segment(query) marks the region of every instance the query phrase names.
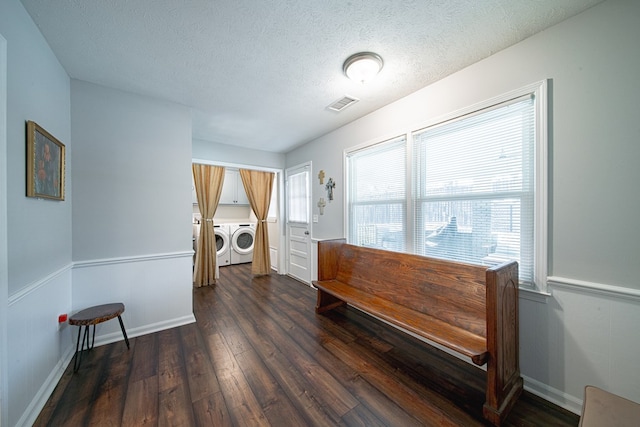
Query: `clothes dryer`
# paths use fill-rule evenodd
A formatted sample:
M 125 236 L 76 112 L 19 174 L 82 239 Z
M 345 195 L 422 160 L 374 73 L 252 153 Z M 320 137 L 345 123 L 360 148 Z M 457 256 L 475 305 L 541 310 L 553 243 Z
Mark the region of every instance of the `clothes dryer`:
M 229 224 L 229 231 L 231 238 L 231 245 L 230 258 L 231 264 L 238 264 L 252 262 L 255 236 L 255 224 L 247 222 L 245 223 Z
M 227 266 L 231 264 L 231 260 L 230 256 L 231 252 L 231 238 L 229 233 L 229 229 L 227 224 L 222 224 L 218 225 L 214 225 L 214 230 L 216 243 L 217 259 L 217 266 L 222 267 Z

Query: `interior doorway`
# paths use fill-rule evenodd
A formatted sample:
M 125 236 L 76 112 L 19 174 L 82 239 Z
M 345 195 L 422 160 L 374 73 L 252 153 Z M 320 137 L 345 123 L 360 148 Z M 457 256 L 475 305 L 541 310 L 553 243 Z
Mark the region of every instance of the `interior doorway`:
M 231 231 L 231 225 L 248 222 L 256 225 L 257 219 L 249 205 L 245 194 L 240 194 L 239 198 L 237 193 L 245 193 L 238 175 L 236 182 L 232 180 L 227 181 L 228 176 L 233 176 L 230 171 L 236 172 L 240 169 L 254 170 L 274 173 L 275 177 L 269 211 L 266 223 L 269 237 L 271 269 L 281 274 L 286 274 L 286 266 L 284 260 L 285 253 L 282 236 L 284 236 L 285 232 L 281 219 L 284 207 L 282 202 L 284 193 L 284 182 L 282 169 L 273 168 L 237 163 L 221 162 L 212 160 L 197 159 L 193 158 L 192 163 L 202 164 L 225 167 L 225 180 L 223 184 L 223 191 L 225 191 L 224 185 L 234 182 L 234 186 L 242 190 L 237 192 L 235 197 L 231 197 L 232 202 L 224 204 L 222 197 L 214 218 L 214 224 L 228 226 L 228 232 Z M 192 196 L 194 219 L 198 216 L 197 198 L 192 184 Z M 193 228 L 195 234 L 199 229 L 198 224 L 194 223 Z M 232 191 L 228 187 L 226 191 Z

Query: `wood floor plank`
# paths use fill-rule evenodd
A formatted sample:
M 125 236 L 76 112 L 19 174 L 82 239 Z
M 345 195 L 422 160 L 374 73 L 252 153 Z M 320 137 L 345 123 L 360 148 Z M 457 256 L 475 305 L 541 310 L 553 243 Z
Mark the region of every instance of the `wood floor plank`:
M 233 427 L 256 426 L 395 426 L 442 425 L 472 426 L 487 425 L 482 416 L 485 374 L 470 364 L 453 357 L 350 307 L 342 307 L 319 316 L 315 312 L 316 291 L 307 285 L 285 276 L 276 275 L 252 277 L 249 263 L 221 268 L 218 284 L 193 290 L 193 304 L 196 323 L 131 339 L 131 351 L 122 341 L 98 347 L 84 354 L 81 369 L 74 374 L 71 362 L 34 425 L 71 427 L 91 425 L 214 426 Z M 577 426 L 579 417 L 525 391 L 503 426 Z
M 326 333 L 323 328 L 331 325 L 321 321 L 324 317 L 312 315 L 312 319 L 317 321 L 309 321 L 308 316 L 301 315 L 294 307 L 301 308 L 296 301 L 293 308 L 284 301 L 284 297 L 272 300 L 268 311 L 271 317 L 280 321 L 282 326 L 287 326 L 290 339 L 300 344 L 300 348 L 317 349 L 312 355 L 314 359 L 328 371 L 334 373 L 339 372 L 337 377 L 343 380 L 341 383 L 345 388 L 359 397 L 366 396 L 365 402 L 359 410 L 351 413 L 365 413 L 368 407 L 389 425 L 400 425 L 407 426 L 420 424 L 417 419 L 403 411 L 385 395 L 361 379 L 360 375 L 355 370 L 347 369 L 340 372 L 340 368 L 347 367 L 323 347 L 317 344 L 330 339 L 336 339 L 332 335 L 335 329 L 331 328 L 332 334 Z M 258 286 L 254 286 L 251 290 L 252 295 L 262 291 Z M 281 316 L 290 316 L 290 320 L 284 322 Z M 389 346 L 381 345 L 377 347 L 389 350 Z M 307 303 L 314 302 L 308 298 Z M 257 285 L 256 280 L 253 285 Z
M 390 425 L 386 423 L 377 418 L 372 412 L 363 405 L 357 405 L 357 406 L 344 415 L 342 419 L 341 424 L 342 425 L 353 427 L 386 427 Z
M 391 372 L 374 356 L 364 348 L 353 344 L 348 346 L 337 339 L 325 342 L 325 346 L 344 362 L 357 369 L 365 379 L 377 388 L 400 404 L 404 408 L 426 425 L 435 425 L 447 426 L 464 425 L 471 426 L 480 424 L 462 412 L 453 405 L 440 402 L 440 398 L 434 394 L 427 395 L 421 393 L 414 387 L 408 386 L 398 378 L 404 374 L 400 372 Z M 447 412 L 440 407 L 446 405 L 451 412 Z M 357 346 L 358 350 L 353 350 Z
M 158 403 L 159 397 L 157 376 L 147 376 L 142 379 L 135 381 L 131 381 L 128 385 L 124 410 L 121 425 L 124 426 L 154 426 L 158 424 L 158 420 L 159 408 Z
M 268 367 L 282 388 L 299 412 L 303 413 L 309 425 L 320 426 L 335 426 L 339 421 L 339 417 L 331 409 L 326 407 L 315 397 L 314 386 L 302 375 L 297 374 L 297 370 L 268 335 L 262 333 L 256 326 L 255 322 L 251 321 L 243 312 L 241 306 L 231 305 L 228 307 L 236 314 L 238 323 L 264 362 Z M 234 299 L 227 293 L 230 305 Z
M 180 337 L 182 341 L 182 348 L 191 398 L 192 402 L 200 400 L 211 394 L 220 391 L 220 386 L 217 379 L 202 337 L 196 325 L 193 324 L 184 326 L 183 331 Z
M 136 338 L 136 346 L 133 352 L 133 356 L 131 362 L 131 376 L 130 381 L 136 382 L 149 377 L 153 377 L 157 375 L 158 361 L 158 334 L 148 334 Z
M 198 401 L 193 404 L 195 426 L 201 426 L 231 427 L 233 424 L 221 391 Z
M 269 371 L 255 351 L 251 350 L 235 356 L 254 394 L 262 407 L 266 417 L 273 426 L 292 425 L 305 425 L 306 421 L 299 413 Z
M 180 346 L 181 340 L 178 327 L 158 332 L 158 375 L 159 385 L 158 389 L 160 393 L 177 387 L 185 383 L 187 377 L 183 353 Z
M 361 377 L 357 370 L 352 369 L 341 361 L 323 346 L 313 353 L 313 357 L 326 369 L 332 372 L 351 393 L 362 403 L 362 407 L 353 412 L 349 415 L 350 423 L 354 423 L 353 414 L 363 414 L 366 408 L 376 415 L 378 421 L 382 420 L 386 425 L 417 426 L 421 424 L 418 420 L 405 412 L 385 394 L 381 392 Z M 313 316 L 314 322 L 289 306 L 290 299 L 283 298 L 282 301 L 274 302 L 274 306 L 291 317 L 297 325 L 297 329 L 291 333 L 292 338 L 302 346 L 306 348 L 313 348 L 313 343 L 334 339 L 338 336 L 341 341 L 345 342 L 344 338 L 345 334 L 336 333 L 330 322 L 321 322 L 322 316 Z M 356 340 L 356 336 L 350 334 L 351 339 L 346 339 L 346 343 Z
M 421 386 L 426 386 L 429 390 L 448 399 L 452 399 L 467 412 L 474 415 L 476 419 L 482 420 L 481 409 L 485 401 L 485 392 L 486 374 L 478 368 L 468 363 L 461 363 L 459 359 L 433 347 L 418 339 L 391 329 L 380 321 L 349 307 L 336 309 L 330 320 L 337 320 L 341 323 L 348 319 L 344 325 L 351 330 L 360 330 L 360 334 L 376 334 L 394 346 L 387 351 L 376 352 L 378 359 L 377 365 L 388 365 L 393 372 L 402 372 L 408 374 L 397 378 L 404 378 L 406 382 L 414 383 L 419 378 Z M 376 347 L 366 336 L 359 335 L 354 343 L 365 348 Z
M 172 387 L 159 391 L 158 402 L 158 426 L 175 427 L 189 427 L 195 425 L 193 408 L 189 391 L 189 387 L 186 383 L 182 382 Z
M 358 404 L 357 400 L 335 379 L 331 373 L 319 366 L 306 350 L 290 339 L 288 332 L 296 327 L 295 323 L 281 315 L 270 305 L 258 305 L 247 300 L 244 306 L 248 311 L 252 306 L 255 311 L 253 317 L 260 317 L 263 321 L 255 326 L 265 335 L 276 339 L 280 344 L 279 348 L 297 370 L 313 385 L 316 392 L 316 398 L 327 405 L 340 417 Z M 235 293 L 236 298 L 243 296 L 238 287 L 229 286 L 227 290 Z
M 92 425 L 110 427 L 115 427 L 120 426 L 124 407 L 124 400 L 123 398 L 126 394 L 127 383 L 123 383 L 114 386 L 110 386 L 99 393 L 96 399 L 92 402 L 89 415 L 85 419 L 86 425 Z
M 222 337 L 217 334 L 207 336 L 208 344 L 210 349 L 215 349 L 216 358 L 213 364 L 216 375 L 220 383 L 220 387 L 229 411 L 231 417 L 235 425 L 268 426 L 270 425 L 261 407 L 251 389 L 237 361 L 231 351 Z

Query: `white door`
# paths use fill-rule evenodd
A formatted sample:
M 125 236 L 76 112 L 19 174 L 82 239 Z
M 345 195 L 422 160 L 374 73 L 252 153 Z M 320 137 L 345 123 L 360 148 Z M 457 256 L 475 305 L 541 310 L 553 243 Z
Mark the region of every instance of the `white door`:
M 311 163 L 307 163 L 287 170 L 285 174 L 286 188 L 287 232 L 287 255 L 288 275 L 311 285 L 311 239 L 310 230 L 311 200 L 310 185 Z

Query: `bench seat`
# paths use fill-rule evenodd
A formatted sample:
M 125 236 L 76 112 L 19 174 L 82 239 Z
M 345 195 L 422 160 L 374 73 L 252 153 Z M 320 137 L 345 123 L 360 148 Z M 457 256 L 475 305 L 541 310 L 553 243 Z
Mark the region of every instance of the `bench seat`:
M 376 317 L 381 319 L 436 343 L 451 349 L 470 358 L 476 364 L 481 366 L 486 363 L 488 356 L 486 338 L 445 322 L 432 316 L 414 310 L 368 293 L 336 280 L 326 280 L 313 283 L 319 289 L 332 295 L 346 303 Z M 319 312 L 326 311 L 320 308 Z

